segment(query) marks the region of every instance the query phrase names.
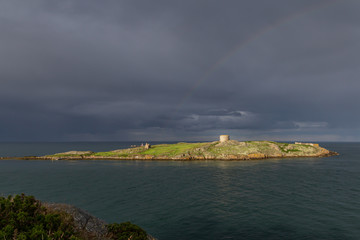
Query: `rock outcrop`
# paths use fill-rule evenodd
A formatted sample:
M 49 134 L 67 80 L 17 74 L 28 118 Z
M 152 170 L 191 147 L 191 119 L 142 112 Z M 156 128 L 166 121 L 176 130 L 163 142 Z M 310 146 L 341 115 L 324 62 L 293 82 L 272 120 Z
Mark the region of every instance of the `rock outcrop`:
M 79 208 L 75 207 L 71 205 L 54 203 L 43 203 L 42 205 L 46 208 L 51 212 L 64 212 L 70 215 L 74 219 L 74 223 L 77 231 L 81 233 L 83 239 L 88 240 L 111 240 L 108 236 L 107 226 L 106 228 L 107 223 L 99 218 L 95 217 L 83 210 Z M 148 240 L 158 240 L 150 235 L 147 235 Z
M 44 203 L 43 206 L 45 206 L 48 210 L 56 212 L 56 211 L 65 212 L 73 217 L 75 225 L 78 231 L 83 233 L 87 239 L 107 239 L 106 237 L 107 233 L 106 222 L 102 220 L 91 215 L 83 210 L 70 205 L 65 204 L 51 203 Z

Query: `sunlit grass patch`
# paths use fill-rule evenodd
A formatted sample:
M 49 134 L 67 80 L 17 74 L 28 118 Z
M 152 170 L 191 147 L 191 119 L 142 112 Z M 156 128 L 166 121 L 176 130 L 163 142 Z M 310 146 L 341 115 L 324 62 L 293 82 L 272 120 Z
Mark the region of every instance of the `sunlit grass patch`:
M 98 152 L 93 154 L 93 156 L 109 157 L 127 157 L 130 155 L 126 153 L 117 152 L 113 152 L 111 151 L 109 152 Z
M 140 153 L 140 154 L 158 156 L 174 156 L 184 154 L 191 152 L 197 148 L 203 147 L 210 144 L 211 143 L 184 143 L 180 142 L 182 143 L 172 144 L 167 144 L 155 145 L 151 146 L 151 148 Z

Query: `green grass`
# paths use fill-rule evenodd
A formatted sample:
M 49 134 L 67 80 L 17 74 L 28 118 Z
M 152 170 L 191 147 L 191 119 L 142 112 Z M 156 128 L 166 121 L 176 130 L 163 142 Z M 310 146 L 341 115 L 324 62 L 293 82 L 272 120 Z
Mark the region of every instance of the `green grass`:
M 211 144 L 209 143 L 179 143 L 175 144 L 167 144 L 155 145 L 151 146 L 151 148 L 140 153 L 141 154 L 145 155 L 162 156 L 174 156 L 184 154 L 186 154 L 193 151 L 197 148 L 203 147 Z
M 168 156 L 170 157 L 179 155 L 184 154 L 195 151 L 195 149 L 210 145 L 211 144 L 207 142 L 203 143 L 181 143 L 174 144 L 167 144 L 153 145 L 147 150 L 143 147 L 124 149 L 116 151 L 100 152 L 90 154 L 91 156 L 108 157 L 130 157 L 136 155 L 141 155 L 164 156 Z M 64 155 L 59 154 L 55 155 L 51 156 L 75 156 L 77 155 Z
M 94 156 L 109 157 L 127 157 L 130 155 L 126 153 L 108 152 L 98 152 L 91 155 Z
M 280 148 L 282 152 L 286 153 L 295 152 L 300 152 L 300 150 L 298 149 L 286 149 Z
M 276 143 L 276 144 L 282 152 L 287 153 L 291 153 L 300 152 L 304 150 L 304 148 L 308 148 L 309 147 L 313 148 L 312 146 L 308 145 L 299 145 L 295 144 L 281 143 Z
M 259 148 L 265 151 L 269 148 L 268 143 L 264 142 L 256 141 L 246 141 L 245 143 L 235 144 L 234 143 L 215 145 L 211 146 L 208 150 L 210 153 L 216 157 L 224 155 L 245 155 L 259 152 Z

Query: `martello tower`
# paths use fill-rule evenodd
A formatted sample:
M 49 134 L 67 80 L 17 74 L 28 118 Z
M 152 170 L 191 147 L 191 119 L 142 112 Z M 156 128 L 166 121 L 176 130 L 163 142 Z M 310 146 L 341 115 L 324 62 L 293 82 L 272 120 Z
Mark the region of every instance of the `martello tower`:
M 230 139 L 229 135 L 220 135 L 220 142 L 225 142 L 230 140 Z

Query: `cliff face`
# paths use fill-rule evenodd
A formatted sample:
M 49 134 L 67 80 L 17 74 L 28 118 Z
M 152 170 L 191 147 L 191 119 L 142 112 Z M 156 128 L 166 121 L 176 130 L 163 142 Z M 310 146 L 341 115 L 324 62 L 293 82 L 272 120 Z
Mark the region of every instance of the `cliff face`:
M 66 160 L 90 159 L 129 160 L 244 160 L 270 158 L 307 157 L 323 157 L 337 154 L 321 147 L 317 144 L 298 144 L 280 143 L 268 141 L 253 141 L 241 142 L 233 140 L 223 142 L 188 143 L 166 144 L 154 145 L 149 148 L 142 147 L 137 147 L 115 150 L 107 152 L 96 152 L 85 151 L 81 152 L 73 151 L 40 157 L 35 157 L 35 159 Z

